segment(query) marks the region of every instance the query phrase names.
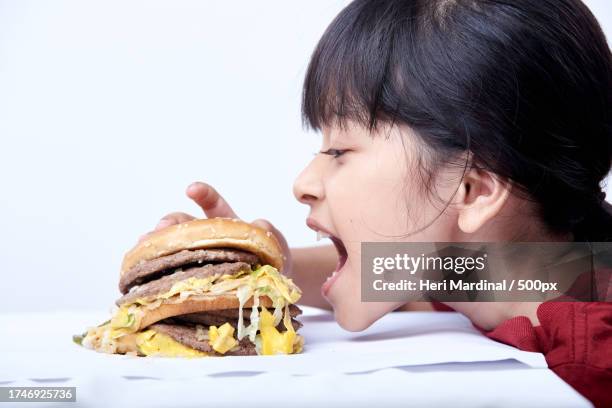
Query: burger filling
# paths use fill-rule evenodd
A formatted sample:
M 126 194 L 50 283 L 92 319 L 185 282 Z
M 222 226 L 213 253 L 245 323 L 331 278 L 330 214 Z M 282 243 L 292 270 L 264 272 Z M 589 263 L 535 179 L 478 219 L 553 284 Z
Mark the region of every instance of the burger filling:
M 140 274 L 132 273 L 133 280 L 123 282 L 128 291 L 116 302 L 117 306 L 111 319 L 98 327 L 91 328 L 82 336 L 77 336 L 75 340 L 87 347 L 104 352 L 125 354 L 194 357 L 217 355 L 287 354 L 301 352 L 304 339 L 295 332 L 302 325 L 293 317 L 302 312 L 294 304 L 302 294 L 291 280 L 269 265 L 252 264 L 243 251 L 236 251 L 224 258 L 233 257 L 232 262 L 210 263 L 195 266 L 191 261 L 197 257 L 182 250 L 181 260 L 189 262 L 171 270 L 165 267 L 178 261 L 174 258 L 158 261 L 155 268 L 139 266 Z M 186 314 L 165 319 L 139 331 L 141 320 L 147 311 L 153 310 L 164 304 L 183 302 L 187 300 L 207 299 L 222 295 L 237 296 L 240 308 Z M 272 306 L 270 310 L 258 303 L 261 295 L 272 299 Z M 252 297 L 254 306 L 246 309 L 245 304 Z M 199 256 L 211 257 L 210 253 L 199 252 Z M 214 255 L 219 258 L 225 249 Z M 146 276 L 158 278 L 145 281 Z M 130 286 L 134 281 L 140 284 Z

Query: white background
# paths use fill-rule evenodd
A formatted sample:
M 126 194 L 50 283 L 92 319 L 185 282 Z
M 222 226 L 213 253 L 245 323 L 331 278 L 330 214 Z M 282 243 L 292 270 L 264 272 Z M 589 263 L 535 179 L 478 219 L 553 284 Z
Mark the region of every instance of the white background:
M 198 209 L 184 195 L 185 187 L 194 180 L 204 180 L 216 186 L 243 219 L 268 218 L 286 235 L 291 245 L 314 245 L 316 237 L 304 224 L 308 209 L 293 199 L 292 182 L 319 146 L 319 136 L 302 130 L 299 113 L 301 85 L 311 52 L 327 25 L 348 1 L 334 0 L 276 1 L 18 1 L 0 0 L 0 228 L 0 270 L 2 274 L 0 311 L 27 311 L 72 308 L 108 309 L 118 294 L 116 287 L 121 259 L 140 234 L 152 229 L 161 216 L 175 210 L 199 215 Z M 612 8 L 609 0 L 591 0 L 587 2 L 611 39 Z

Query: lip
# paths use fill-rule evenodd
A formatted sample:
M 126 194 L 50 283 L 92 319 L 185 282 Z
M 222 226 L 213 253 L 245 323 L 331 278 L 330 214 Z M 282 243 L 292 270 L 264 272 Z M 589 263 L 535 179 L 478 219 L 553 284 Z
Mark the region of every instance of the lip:
M 335 235 L 330 232 L 330 231 L 326 229 L 321 225 L 314 219 L 310 217 L 306 219 L 306 222 L 307 226 L 316 232 L 323 232 L 331 236 Z
M 338 262 L 335 269 L 332 273 L 321 286 L 321 292 L 322 296 L 327 297 L 327 294 L 333 284 L 339 276 L 342 268 L 346 263 L 348 256 L 346 248 L 341 240 L 330 231 L 322 226 L 314 219 L 309 217 L 306 221 L 308 227 L 317 232 L 322 232 L 328 235 L 334 246 L 338 254 Z

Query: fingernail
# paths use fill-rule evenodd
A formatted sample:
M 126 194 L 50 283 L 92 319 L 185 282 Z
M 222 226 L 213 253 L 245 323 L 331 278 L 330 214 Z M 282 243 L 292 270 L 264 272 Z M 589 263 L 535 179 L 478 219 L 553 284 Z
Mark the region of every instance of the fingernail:
M 168 226 L 173 224 L 173 222 L 171 220 L 167 219 L 163 219 L 159 221 L 160 222 L 156 225 L 155 229 L 159 229 L 164 228 Z
M 196 182 L 192 183 L 188 186 L 186 191 L 188 192 L 186 193 L 193 193 L 196 186 Z

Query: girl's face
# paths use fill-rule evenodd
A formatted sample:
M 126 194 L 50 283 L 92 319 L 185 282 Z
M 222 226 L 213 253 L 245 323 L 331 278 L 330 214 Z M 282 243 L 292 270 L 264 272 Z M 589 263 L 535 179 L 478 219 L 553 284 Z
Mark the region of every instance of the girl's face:
M 361 302 L 361 285 L 360 242 L 385 241 L 409 241 L 414 242 L 449 241 L 457 227 L 457 221 L 452 211 L 446 211 L 431 225 L 425 229 L 409 236 L 404 236 L 428 225 L 443 210 L 443 203 L 450 199 L 460 179 L 460 174 L 447 173 L 432 185 L 442 202 L 429 198 L 423 191 L 422 172 L 418 172 L 418 161 L 422 153 L 417 147 L 417 137 L 407 126 L 395 127 L 384 126 L 370 135 L 368 130 L 351 123 L 343 129 L 336 127 L 323 129 L 322 151 L 330 154 L 319 153 L 302 172 L 294 183 L 294 193 L 299 201 L 310 206 L 310 212 L 307 223 L 310 228 L 331 235 L 339 254 L 339 262 L 335 273 L 322 285 L 321 293 L 333 306 L 336 319 L 343 328 L 354 331 L 363 330 L 385 314 L 399 307 L 402 303 L 392 302 Z

